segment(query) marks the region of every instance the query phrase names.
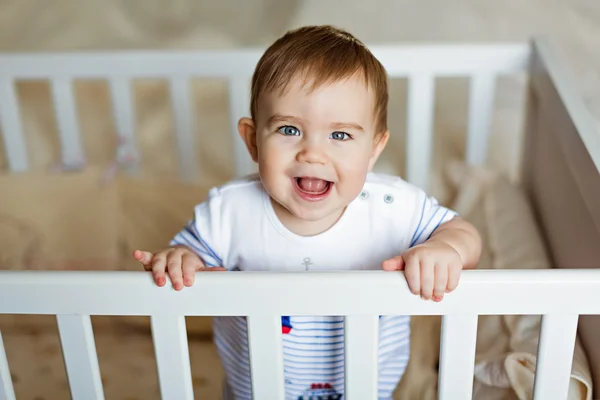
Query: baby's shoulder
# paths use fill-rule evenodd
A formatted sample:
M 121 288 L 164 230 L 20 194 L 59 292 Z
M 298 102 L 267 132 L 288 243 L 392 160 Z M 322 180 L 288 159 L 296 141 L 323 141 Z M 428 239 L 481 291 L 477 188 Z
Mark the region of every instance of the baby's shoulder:
M 211 188 L 208 193 L 207 201 L 217 204 L 221 207 L 227 208 L 232 207 L 236 208 L 243 206 L 248 207 L 254 204 L 259 204 L 262 198 L 263 187 L 258 174 L 253 174 L 231 180 L 221 185 Z
M 398 176 L 380 173 L 368 173 L 361 196 L 376 199 L 381 199 L 387 203 L 392 203 L 397 202 L 405 205 L 408 203 L 412 204 L 416 201 L 422 200 L 423 197 L 426 196 L 425 192 L 417 186 L 409 183 Z

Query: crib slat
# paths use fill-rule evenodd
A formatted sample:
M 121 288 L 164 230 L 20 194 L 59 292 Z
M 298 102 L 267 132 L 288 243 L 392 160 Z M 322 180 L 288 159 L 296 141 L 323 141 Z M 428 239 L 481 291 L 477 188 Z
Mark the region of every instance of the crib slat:
M 281 322 L 281 317 L 275 316 L 252 315 L 247 317 L 247 323 L 253 399 L 259 400 L 264 399 L 282 400 L 285 398 L 284 385 Z
M 450 399 L 455 400 L 470 400 L 472 396 L 477 330 L 478 315 L 459 315 L 449 315 L 443 316 L 442 323 L 441 337 L 439 383 L 438 385 L 439 399 L 442 400 Z
M 244 76 L 236 76 L 229 79 L 229 112 L 231 132 L 233 136 L 235 163 L 235 170 L 236 176 L 242 176 L 253 173 L 257 171 L 256 165 L 252 160 L 245 145 L 238 132 L 238 122 L 241 117 L 250 117 L 250 79 Z
M 469 93 L 469 101 L 468 130 L 466 156 L 467 162 L 471 165 L 484 165 L 488 154 L 488 146 L 490 129 L 492 114 L 494 106 L 495 84 L 495 76 L 488 73 L 479 73 L 471 78 Z
M 73 83 L 70 78 L 59 77 L 52 79 L 52 97 L 55 113 L 58 131 L 61 143 L 61 147 L 62 163 L 66 166 L 76 166 L 81 164 L 84 159 L 84 154 L 79 131 L 75 101 Z
M 423 189 L 427 190 L 429 181 L 429 173 L 431 166 L 431 159 L 433 135 L 434 107 L 434 94 L 435 82 L 434 77 L 428 74 L 412 75 L 409 79 L 407 118 L 407 149 L 406 156 L 407 164 L 406 168 L 407 180 Z
M 156 315 L 151 317 L 151 324 L 161 395 L 161 399 L 169 399 L 194 400 L 192 378 L 187 335 L 185 320 L 185 316 L 169 315 Z
M 14 400 L 16 399 L 12 382 L 12 380 L 8 363 L 2 338 L 1 331 L 0 334 L 0 400 Z
M 534 400 L 557 399 L 566 399 L 568 395 L 569 384 L 578 322 L 578 314 L 556 315 L 542 315 L 536 365 L 536 372 L 534 384 Z
M 135 136 L 134 113 L 134 106 L 131 88 L 131 81 L 127 77 L 110 77 L 110 87 L 111 101 L 116 129 L 118 137 L 124 139 L 129 149 L 137 154 L 139 151 L 136 144 Z M 136 170 L 136 166 L 132 165 L 130 169 L 132 172 Z
M 74 399 L 94 399 L 99 400 L 104 398 L 103 390 L 90 315 L 57 315 L 57 321 L 63 354 L 65 364 L 72 397 Z
M 177 138 L 177 147 L 179 158 L 180 175 L 183 180 L 193 181 L 198 175 L 198 166 L 196 161 L 192 115 L 192 101 L 189 78 L 186 76 L 175 76 L 170 79 L 171 96 L 173 107 L 174 121 Z
M 378 398 L 378 357 L 379 323 L 379 316 L 375 315 L 351 315 L 345 317 L 345 399 L 350 400 L 373 399 Z
M 25 171 L 28 167 L 28 158 L 25 140 L 21 122 L 19 108 L 14 82 L 10 79 L 1 78 L 0 81 L 0 125 L 2 132 L 6 156 L 10 170 L 14 172 L 20 172 Z

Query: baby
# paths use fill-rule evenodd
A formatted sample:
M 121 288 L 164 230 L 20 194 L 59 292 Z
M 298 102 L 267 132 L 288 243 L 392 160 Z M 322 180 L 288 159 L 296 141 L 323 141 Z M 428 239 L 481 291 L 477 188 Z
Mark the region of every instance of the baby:
M 168 249 L 155 253 L 136 250 L 133 257 L 154 275 L 157 286 L 165 285 L 167 272 L 176 291 L 192 285 L 197 271 L 304 271 L 382 269 L 388 271 L 404 271 L 410 291 L 426 300 L 440 301 L 457 287 L 461 270 L 475 268 L 480 255 L 480 239 L 475 229 L 420 189 L 396 177 L 373 173 L 372 169 L 388 140 L 387 117 L 388 92 L 386 70 L 361 42 L 347 32 L 328 26 L 309 26 L 288 32 L 269 47 L 258 63 L 252 79 L 251 118 L 242 118 L 238 125 L 239 133 L 259 170 L 256 176 L 245 177 L 211 189 L 206 200 L 195 207 L 193 219 L 175 236 Z M 282 321 L 286 398 L 297 400 L 321 390 L 335 400 L 342 397 L 344 382 L 344 346 L 343 317 L 305 317 L 283 316 Z M 215 317 L 213 324 L 215 341 L 226 375 L 223 398 L 251 399 L 251 387 L 245 317 Z M 409 316 L 381 316 L 380 321 L 378 397 L 389 400 L 405 370 L 409 356 Z

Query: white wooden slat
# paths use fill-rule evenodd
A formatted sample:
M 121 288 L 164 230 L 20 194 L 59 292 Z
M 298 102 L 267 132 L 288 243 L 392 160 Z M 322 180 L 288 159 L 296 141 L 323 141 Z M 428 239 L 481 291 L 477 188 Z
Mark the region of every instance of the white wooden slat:
M 9 169 L 14 172 L 20 172 L 25 171 L 28 167 L 28 158 L 25 139 L 21 121 L 17 96 L 14 83 L 12 79 L 0 78 L 0 125 L 3 136 L 4 146 L 8 163 Z
M 56 122 L 61 144 L 61 154 L 63 166 L 80 166 L 84 159 L 84 153 L 80 136 L 77 112 L 74 93 L 73 83 L 71 79 L 62 77 L 52 79 L 52 100 L 55 112 Z
M 566 399 L 568 395 L 569 385 L 578 321 L 578 314 L 550 314 L 542 316 L 536 366 L 536 372 L 534 384 L 534 400 L 541 400 Z
M 284 400 L 285 396 L 284 386 L 281 321 L 281 317 L 277 316 L 252 315 L 247 317 L 247 322 L 249 353 L 251 372 L 252 391 L 253 399 L 258 400 Z
M 496 77 L 492 74 L 486 72 L 479 73 L 471 77 L 469 92 L 468 129 L 466 155 L 467 163 L 471 165 L 483 165 L 487 158 L 491 123 L 494 106 L 494 101 Z
M 119 76 L 117 77 L 111 77 L 109 81 L 110 87 L 111 101 L 115 124 L 116 132 L 118 137 L 126 141 L 126 143 L 120 144 L 127 146 L 127 150 L 131 152 L 137 157 L 139 153 L 135 136 L 135 128 L 134 105 L 132 93 L 131 81 L 128 77 Z M 132 173 L 137 171 L 137 163 L 129 166 L 128 171 Z
M 378 354 L 379 332 L 379 319 L 378 315 L 350 315 L 345 317 L 345 393 L 344 398 L 348 400 L 374 399 L 378 398 Z
M 251 74 L 266 48 L 262 47 L 253 49 L 193 50 L 163 51 L 159 50 L 72 52 L 34 53 L 30 52 L 0 54 L 0 64 L 3 72 L 19 78 L 44 78 L 67 75 L 79 78 L 103 78 L 109 75 L 134 75 L 141 78 L 160 78 L 168 74 L 181 74 L 208 77 L 228 77 L 240 74 Z M 523 71 L 527 68 L 531 49 L 527 40 L 515 43 L 452 44 L 440 43 L 409 45 L 381 45 L 373 44 L 368 47 L 382 63 L 391 76 L 406 76 L 426 69 L 439 76 L 469 75 L 476 71 L 491 70 L 506 74 Z
M 89 315 L 76 315 L 64 314 L 62 315 L 57 315 L 57 321 L 58 327 L 66 370 L 71 392 L 71 397 L 75 400 L 99 400 L 104 399 L 104 396 L 93 331 L 91 320 Z
M 275 315 L 440 315 L 456 313 L 479 314 L 600 314 L 600 269 L 555 269 L 542 270 L 533 269 L 475 270 L 462 271 L 460 287 L 441 302 L 423 301 L 409 292 L 404 273 L 390 274 L 385 271 L 344 271 L 344 286 L 332 297 L 331 288 L 339 279 L 339 271 L 305 272 L 279 272 L 249 271 L 233 274 L 205 274 L 183 298 L 178 291 L 157 290 L 150 273 L 142 271 L 39 271 L 0 270 L 0 313 L 23 314 L 154 315 L 167 309 L 176 311 L 182 315 L 217 315 L 228 316 L 251 315 L 258 312 Z M 559 302 L 555 302 L 558 289 L 570 293 Z M 281 285 L 282 280 L 294 280 L 294 285 Z M 357 291 L 364 295 L 356 297 Z
M 161 399 L 186 400 L 193 400 L 194 398 L 189 350 L 185 319 L 184 315 L 153 315 L 151 318 L 151 326 L 160 386 Z
M 452 314 L 443 316 L 441 333 L 440 364 L 438 394 L 440 400 L 471 400 L 472 396 L 478 317 L 476 314 Z
M 177 147 L 179 158 L 180 177 L 184 180 L 193 181 L 199 174 L 195 151 L 193 122 L 192 115 L 192 100 L 190 88 L 190 80 L 188 76 L 175 76 L 170 79 L 171 98 L 173 107 L 174 122 L 177 140 Z
M 14 400 L 16 399 L 12 382 L 12 379 L 4 346 L 1 333 L 0 331 L 0 400 Z
M 435 80 L 434 76 L 426 74 L 419 74 L 409 77 L 407 120 L 407 150 L 406 154 L 407 168 L 407 180 L 421 188 L 427 191 L 429 180 L 429 173 L 431 166 L 431 158 L 433 138 L 434 108 L 434 98 Z
M 251 91 L 250 78 L 243 76 L 234 76 L 229 81 L 229 107 L 230 127 L 234 145 L 235 169 L 236 176 L 242 176 L 257 172 L 257 166 L 252 160 L 245 144 L 238 132 L 238 123 L 240 118 L 250 116 L 250 101 Z

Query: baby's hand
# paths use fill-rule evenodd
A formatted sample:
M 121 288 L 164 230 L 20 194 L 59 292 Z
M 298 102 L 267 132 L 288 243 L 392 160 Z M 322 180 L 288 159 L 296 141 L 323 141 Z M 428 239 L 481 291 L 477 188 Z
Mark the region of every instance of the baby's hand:
M 459 253 L 451 246 L 443 242 L 432 240 L 406 250 L 402 255 L 383 262 L 382 268 L 387 271 L 393 271 L 404 270 L 405 276 L 410 289 L 413 294 L 420 294 L 423 299 L 427 300 L 432 299 L 437 302 L 441 301 L 445 293 L 449 293 L 457 287 L 463 264 Z
M 134 251 L 133 258 L 141 263 L 146 271 L 152 271 L 155 281 L 158 286 L 164 286 L 166 282 L 166 278 L 165 274 L 167 270 L 175 290 L 182 290 L 184 285 L 189 287 L 193 285 L 196 271 L 225 271 L 225 268 L 217 267 L 206 267 L 198 255 L 184 247 L 172 247 L 153 254 L 149 252 L 138 250 Z

